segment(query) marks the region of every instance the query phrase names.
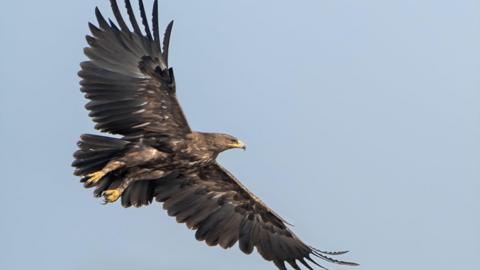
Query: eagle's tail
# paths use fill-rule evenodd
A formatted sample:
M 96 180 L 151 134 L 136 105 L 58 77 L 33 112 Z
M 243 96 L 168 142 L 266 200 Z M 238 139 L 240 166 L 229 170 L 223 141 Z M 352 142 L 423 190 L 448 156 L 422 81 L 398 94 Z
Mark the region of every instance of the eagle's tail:
M 80 147 L 74 154 L 74 159 L 72 166 L 76 168 L 74 174 L 80 176 L 86 176 L 100 170 L 112 159 L 125 151 L 129 142 L 124 140 L 110 137 L 89 134 L 85 134 L 80 137 L 80 141 L 76 144 Z M 85 182 L 88 177 L 85 177 L 80 181 Z

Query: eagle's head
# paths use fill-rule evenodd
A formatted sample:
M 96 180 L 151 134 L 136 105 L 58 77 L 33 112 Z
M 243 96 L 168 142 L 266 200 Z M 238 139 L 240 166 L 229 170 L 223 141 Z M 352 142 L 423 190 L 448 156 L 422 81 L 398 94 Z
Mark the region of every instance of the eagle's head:
M 204 139 L 210 149 L 217 153 L 222 152 L 229 149 L 239 148 L 245 150 L 246 150 L 246 145 L 236 137 L 227 134 L 219 133 L 202 133 Z
M 235 137 L 227 134 L 215 134 L 215 139 L 217 146 L 218 146 L 224 150 L 232 149 L 235 148 L 239 148 L 245 150 L 246 150 L 246 145 L 242 141 Z

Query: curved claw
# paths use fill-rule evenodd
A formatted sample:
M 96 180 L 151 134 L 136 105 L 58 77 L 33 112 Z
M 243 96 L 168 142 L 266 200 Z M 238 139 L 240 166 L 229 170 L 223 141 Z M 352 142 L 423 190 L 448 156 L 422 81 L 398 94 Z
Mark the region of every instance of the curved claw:
M 85 183 L 85 185 L 90 186 L 95 184 L 105 176 L 105 173 L 102 171 L 98 171 L 87 175 L 89 178 Z
M 119 199 L 119 198 L 121 195 L 121 191 L 118 189 L 108 189 L 110 190 L 105 190 L 102 194 L 103 198 L 104 196 L 105 203 L 110 203 L 114 202 Z

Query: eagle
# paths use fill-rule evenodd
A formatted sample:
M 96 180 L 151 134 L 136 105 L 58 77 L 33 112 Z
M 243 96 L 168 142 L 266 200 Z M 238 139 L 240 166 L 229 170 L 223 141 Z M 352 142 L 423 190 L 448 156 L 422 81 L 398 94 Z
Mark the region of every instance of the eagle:
M 255 249 L 265 259 L 274 263 L 278 269 L 286 270 L 286 263 L 295 269 L 301 269 L 298 263 L 311 270 L 311 263 L 324 268 L 313 259 L 317 258 L 332 263 L 355 266 L 356 263 L 337 260 L 331 256 L 347 253 L 343 251 L 332 252 L 319 250 L 302 242 L 291 230 L 288 223 L 251 192 L 228 171 L 216 161 L 217 155 L 226 150 L 236 148 L 245 149 L 245 144 L 232 135 L 192 131 L 176 97 L 176 87 L 173 69 L 169 65 L 169 48 L 173 22 L 168 23 L 161 43 L 159 29 L 157 0 L 153 2 L 152 25 L 150 29 L 143 1 L 138 1 L 141 20 L 141 26 L 137 20 L 130 1 L 124 0 L 130 27 L 122 16 L 116 0 L 110 0 L 111 6 L 116 21 L 106 20 L 97 7 L 95 13 L 99 26 L 89 23 L 91 34 L 86 36 L 88 46 L 83 50 L 88 60 L 80 64 L 81 68 L 79 72 L 81 91 L 89 101 L 85 106 L 99 131 L 117 135 L 117 137 L 87 134 L 81 135 L 72 165 L 86 188 L 94 188 L 94 197 L 103 197 L 105 203 L 114 203 L 119 199 L 123 207 L 139 207 L 148 205 L 154 201 L 163 203 L 163 208 L 180 223 L 185 223 L 188 228 L 195 230 L 195 239 L 206 242 L 210 246 L 218 245 L 226 249 L 238 243 L 239 248 L 248 255 Z

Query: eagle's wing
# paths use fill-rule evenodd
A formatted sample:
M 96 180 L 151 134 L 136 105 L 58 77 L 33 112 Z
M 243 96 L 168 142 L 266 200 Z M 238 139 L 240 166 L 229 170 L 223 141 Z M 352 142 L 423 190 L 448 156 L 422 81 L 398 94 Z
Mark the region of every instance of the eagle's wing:
M 172 69 L 168 67 L 168 52 L 170 35 L 173 21 L 168 25 L 164 37 L 162 50 L 160 43 L 158 21 L 158 3 L 154 1 L 153 14 L 153 37 L 148 24 L 143 2 L 139 0 L 142 23 L 145 29 L 145 36 L 141 31 L 134 14 L 130 1 L 126 0 L 125 3 L 133 32 L 129 29 L 120 12 L 116 0 L 110 0 L 113 12 L 119 27 L 109 20 L 109 24 L 97 8 L 96 13 L 99 27 L 89 24 L 92 35 L 86 37 L 89 46 L 84 51 L 90 60 L 82 63 L 79 75 L 81 79 L 81 90 L 90 101 L 86 106 L 96 124 L 95 128 L 107 132 L 124 135 L 133 135 L 141 133 L 150 133 L 170 135 L 190 133 L 188 124 L 175 95 L 175 83 Z
M 289 263 L 293 268 L 298 269 L 297 260 L 309 269 L 312 269 L 307 261 L 319 265 L 312 259 L 311 255 L 330 262 L 349 265 L 357 265 L 354 263 L 341 261 L 330 258 L 326 255 L 338 255 L 346 252 L 327 252 L 318 250 L 305 244 L 286 226 L 285 222 L 258 198 L 246 188 L 231 174 L 218 164 L 213 164 L 178 178 L 158 181 L 154 194 L 157 201 L 164 202 L 163 206 L 171 216 L 175 216 L 178 222 L 185 223 L 190 228 L 196 230 L 196 240 L 205 240 L 207 244 L 211 246 L 219 244 L 222 248 L 229 248 L 239 241 L 239 247 L 245 254 L 250 254 L 254 247 L 266 260 L 271 261 L 280 269 L 286 269 L 285 262 Z

